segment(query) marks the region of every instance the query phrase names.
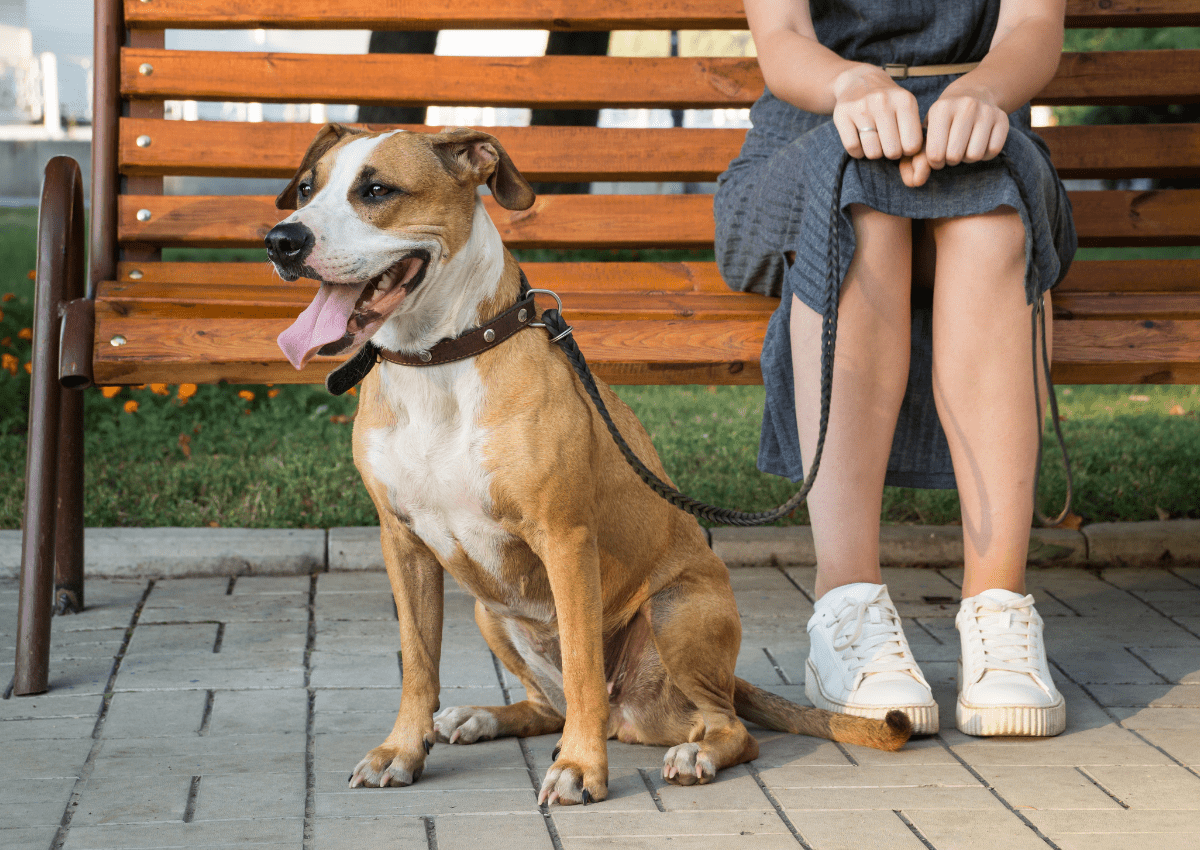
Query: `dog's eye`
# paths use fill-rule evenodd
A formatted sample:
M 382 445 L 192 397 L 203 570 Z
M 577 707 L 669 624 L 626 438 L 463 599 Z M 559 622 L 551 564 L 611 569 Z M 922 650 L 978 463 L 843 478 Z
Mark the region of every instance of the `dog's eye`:
M 297 188 L 297 193 L 300 198 L 306 200 L 312 195 L 312 184 L 306 181 L 300 183 Z
M 368 186 L 367 193 L 368 197 L 378 198 L 385 197 L 392 194 L 393 190 L 391 188 L 379 183 L 373 183 Z

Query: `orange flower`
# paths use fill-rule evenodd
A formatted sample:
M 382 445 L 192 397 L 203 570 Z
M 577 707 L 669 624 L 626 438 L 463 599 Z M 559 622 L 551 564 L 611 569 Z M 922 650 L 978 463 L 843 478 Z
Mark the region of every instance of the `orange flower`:
M 351 396 L 357 396 L 357 387 L 355 386 L 356 387 L 352 387 L 348 390 L 348 394 Z
M 151 391 L 156 395 L 163 396 L 167 396 L 171 395 L 168 385 L 163 383 L 154 383 L 150 384 Z
M 12 337 L 5 337 L 2 339 L 0 339 L 0 346 L 7 347 L 12 347 Z
M 7 292 L 0 298 L 0 302 L 8 302 L 15 299 L 16 296 L 15 293 Z
M 0 367 L 15 377 L 19 366 L 19 359 L 14 355 L 6 353 L 0 356 Z
M 31 362 L 27 362 L 24 367 L 27 373 L 32 374 L 32 364 Z
M 244 400 L 249 401 L 253 401 L 256 395 L 251 391 L 247 390 L 243 390 L 238 392 L 238 397 Z
M 2 320 L 4 315 L 2 310 L 0 310 L 0 320 Z
M 268 398 L 274 398 L 278 396 L 281 391 L 277 388 L 273 388 L 268 390 Z
M 139 406 L 137 400 L 129 400 L 125 402 L 124 407 L 125 412 L 131 414 L 137 411 Z
M 104 398 L 113 398 L 121 392 L 122 387 L 118 386 L 106 386 L 101 388 L 101 392 Z
M 178 397 L 181 401 L 185 401 L 195 395 L 197 391 L 197 384 L 180 384 L 178 390 Z
M 32 339 L 32 332 L 31 328 L 22 328 L 18 333 L 18 337 L 23 340 L 27 340 L 27 341 Z

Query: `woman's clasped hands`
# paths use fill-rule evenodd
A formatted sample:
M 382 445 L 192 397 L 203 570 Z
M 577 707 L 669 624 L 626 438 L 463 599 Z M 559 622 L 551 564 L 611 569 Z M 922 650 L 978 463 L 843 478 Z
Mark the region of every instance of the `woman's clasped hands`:
M 923 127 L 915 96 L 899 85 L 881 68 L 870 65 L 857 65 L 838 76 L 834 89 L 836 103 L 833 113 L 833 121 L 846 151 L 855 158 L 898 160 L 902 182 L 913 188 L 924 185 L 932 171 L 955 165 L 993 159 L 1001 153 L 1009 128 L 1008 115 L 996 105 L 992 92 L 971 83 L 969 74 L 953 81 L 930 108 Z

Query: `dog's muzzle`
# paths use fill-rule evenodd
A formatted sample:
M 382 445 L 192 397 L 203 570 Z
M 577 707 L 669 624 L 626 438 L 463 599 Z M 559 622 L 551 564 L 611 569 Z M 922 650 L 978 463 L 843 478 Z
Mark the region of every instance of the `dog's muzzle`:
M 268 256 L 281 275 L 288 280 L 295 280 L 302 276 L 304 261 L 311 252 L 315 243 L 315 237 L 310 228 L 300 222 L 284 222 L 277 225 L 268 232 L 265 238 L 265 242 Z

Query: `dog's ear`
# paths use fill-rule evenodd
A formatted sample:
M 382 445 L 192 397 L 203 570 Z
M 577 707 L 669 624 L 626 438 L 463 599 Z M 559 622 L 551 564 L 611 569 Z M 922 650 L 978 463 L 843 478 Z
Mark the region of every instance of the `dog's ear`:
M 275 202 L 278 209 L 297 209 L 297 188 L 303 176 L 308 173 L 317 161 L 345 136 L 366 132 L 365 131 L 339 124 L 327 122 L 310 144 L 297 171 L 290 181 L 277 197 Z
M 462 179 L 472 179 L 477 185 L 486 182 L 493 195 L 502 207 L 512 210 L 524 210 L 532 206 L 536 196 L 529 184 L 521 174 L 496 138 L 482 131 L 465 128 L 454 128 L 434 136 L 434 150 L 449 172 Z

